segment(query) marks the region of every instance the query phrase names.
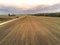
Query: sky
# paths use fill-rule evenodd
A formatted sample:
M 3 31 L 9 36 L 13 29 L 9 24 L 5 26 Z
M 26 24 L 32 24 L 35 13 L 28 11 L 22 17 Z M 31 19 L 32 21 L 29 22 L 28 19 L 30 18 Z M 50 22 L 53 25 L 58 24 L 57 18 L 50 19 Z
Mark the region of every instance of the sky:
M 53 5 L 57 3 L 60 3 L 60 0 L 0 0 L 0 5 L 11 6 L 15 6 L 25 8 L 25 9 L 34 7 L 40 5 Z
M 36 12 L 44 12 L 44 11 L 47 11 L 47 12 L 51 11 L 51 10 L 54 11 L 54 10 L 57 10 L 58 11 L 59 8 L 59 11 L 60 11 L 60 0 L 0 0 L 0 13 L 12 13 L 12 10 L 14 13 L 30 13 L 30 12 L 33 13 L 33 12 L 36 13 Z M 48 8 L 45 8 L 45 7 L 48 7 Z M 58 4 L 57 6 L 56 4 Z M 52 6 L 51 8 L 50 6 Z M 49 11 L 47 11 L 48 9 Z M 55 6 L 54 6 L 55 5 Z M 43 8 L 44 8 L 44 9 Z M 45 10 L 46 9 L 46 10 Z M 14 11 L 15 11 L 15 12 Z

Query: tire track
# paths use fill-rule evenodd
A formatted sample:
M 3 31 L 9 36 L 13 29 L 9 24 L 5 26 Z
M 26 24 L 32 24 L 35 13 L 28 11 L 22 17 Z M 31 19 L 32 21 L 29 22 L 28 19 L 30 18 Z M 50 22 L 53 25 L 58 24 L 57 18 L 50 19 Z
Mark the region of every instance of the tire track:
M 60 25 L 57 24 L 60 21 L 56 21 L 56 23 L 55 23 L 55 19 L 53 18 L 50 20 L 50 17 L 48 18 L 47 17 L 27 16 L 25 18 L 22 19 L 20 19 L 16 21 L 11 23 L 11 24 L 7 24 L 9 26 L 9 28 L 6 27 L 5 26 L 3 26 L 5 30 L 4 30 L 1 28 L 1 30 L 0 30 L 0 36 L 2 35 L 3 38 L 0 37 L 0 45 L 60 45 L 60 38 L 57 35 L 60 35 L 59 31 L 60 32 L 60 28 L 59 27 Z M 58 27 L 55 27 L 56 24 Z M 2 34 L 1 34 L 2 31 Z M 51 21 L 52 20 L 52 22 Z M 56 35 L 56 34 L 58 34 Z M 52 19 L 53 19 L 53 20 Z M 54 24 L 53 23 L 54 23 Z M 14 24 L 14 25 L 13 25 Z M 53 24 L 53 25 L 52 24 Z M 2 34 L 3 34 L 3 35 Z M 4 36 L 3 36 L 4 35 Z

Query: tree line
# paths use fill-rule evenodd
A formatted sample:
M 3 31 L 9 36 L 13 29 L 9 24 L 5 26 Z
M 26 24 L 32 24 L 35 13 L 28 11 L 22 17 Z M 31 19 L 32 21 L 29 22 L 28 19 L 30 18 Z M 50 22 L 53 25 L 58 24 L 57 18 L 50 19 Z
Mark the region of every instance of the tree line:
M 47 16 L 56 17 L 60 17 L 60 13 L 41 13 L 39 14 L 34 14 L 34 16 Z

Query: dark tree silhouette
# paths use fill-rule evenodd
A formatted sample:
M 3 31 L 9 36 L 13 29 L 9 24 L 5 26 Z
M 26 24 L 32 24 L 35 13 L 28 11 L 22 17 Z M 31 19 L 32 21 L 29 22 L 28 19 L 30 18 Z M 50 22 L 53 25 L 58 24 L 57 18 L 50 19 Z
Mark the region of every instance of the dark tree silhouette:
M 10 16 L 10 14 L 7 15 Z

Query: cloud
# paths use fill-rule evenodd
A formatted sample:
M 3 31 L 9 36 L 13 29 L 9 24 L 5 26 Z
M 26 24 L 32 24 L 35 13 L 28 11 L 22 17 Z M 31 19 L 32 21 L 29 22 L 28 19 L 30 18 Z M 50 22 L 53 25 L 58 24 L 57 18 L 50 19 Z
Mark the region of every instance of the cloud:
M 7 5 L 5 6 L 10 5 L 21 6 L 19 7 L 23 6 L 28 5 L 40 5 L 45 4 L 52 5 L 58 3 L 60 3 L 60 0 L 0 0 L 0 4 Z M 24 5 L 24 4 L 25 4 L 26 5 Z
M 20 7 L 10 6 L 8 6 L 0 5 L 0 14 L 3 13 L 1 14 L 6 13 L 6 14 L 11 13 L 15 13 L 22 14 L 26 14 L 39 13 L 43 13 L 48 12 L 49 13 L 56 12 L 60 12 L 60 2 L 59 4 L 51 5 L 53 6 L 45 5 L 39 5 L 32 8 L 27 8 L 29 9 L 24 8 L 26 9 Z

